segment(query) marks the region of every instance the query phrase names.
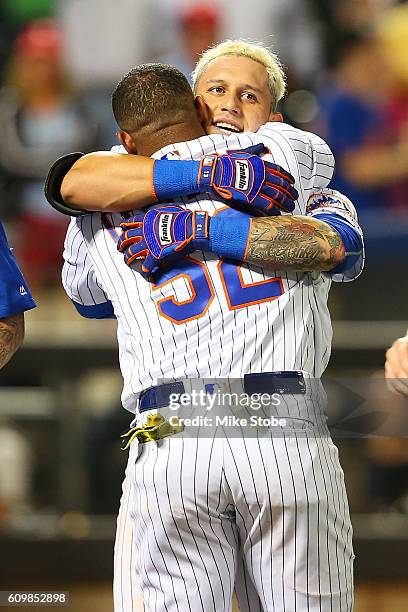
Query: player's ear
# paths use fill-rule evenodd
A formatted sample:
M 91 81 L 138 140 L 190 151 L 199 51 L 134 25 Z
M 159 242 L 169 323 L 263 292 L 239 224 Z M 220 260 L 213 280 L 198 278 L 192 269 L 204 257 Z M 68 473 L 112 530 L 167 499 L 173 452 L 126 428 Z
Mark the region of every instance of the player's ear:
M 271 122 L 283 122 L 283 117 L 282 113 L 273 111 L 273 112 L 270 113 L 269 120 Z
M 202 96 L 198 95 L 195 99 L 195 105 L 198 119 L 204 130 L 207 128 L 211 121 L 211 114 L 210 110 L 208 106 L 205 102 Z
M 133 138 L 130 134 L 122 130 L 121 130 L 117 132 L 117 134 L 118 138 L 123 146 L 129 154 L 133 154 L 136 155 L 137 153 L 137 148 Z

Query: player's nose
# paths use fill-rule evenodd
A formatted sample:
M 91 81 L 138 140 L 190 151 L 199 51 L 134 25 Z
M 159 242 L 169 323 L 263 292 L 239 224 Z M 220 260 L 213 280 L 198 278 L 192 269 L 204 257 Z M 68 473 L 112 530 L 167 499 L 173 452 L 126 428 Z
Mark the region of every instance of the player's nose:
M 223 99 L 222 108 L 223 111 L 226 111 L 236 115 L 240 114 L 241 111 L 240 102 L 239 98 L 235 95 L 231 94 Z

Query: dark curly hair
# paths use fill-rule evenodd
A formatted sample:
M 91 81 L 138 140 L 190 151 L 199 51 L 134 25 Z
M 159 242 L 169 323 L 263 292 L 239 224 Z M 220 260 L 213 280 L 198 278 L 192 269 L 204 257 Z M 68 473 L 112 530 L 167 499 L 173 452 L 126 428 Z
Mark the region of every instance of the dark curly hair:
M 194 113 L 194 96 L 191 88 L 185 76 L 177 69 L 169 65 L 156 63 L 137 65 L 125 75 L 117 85 L 112 95 L 112 107 L 115 118 L 120 128 L 130 134 L 135 133 L 143 128 L 161 129 L 185 120 Z

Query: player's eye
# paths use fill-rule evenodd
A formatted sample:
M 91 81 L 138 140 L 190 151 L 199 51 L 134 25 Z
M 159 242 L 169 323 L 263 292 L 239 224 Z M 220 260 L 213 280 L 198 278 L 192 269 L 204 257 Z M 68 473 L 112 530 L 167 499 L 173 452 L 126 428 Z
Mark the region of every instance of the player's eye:
M 249 92 L 243 92 L 242 97 L 247 100 L 252 101 L 257 101 L 257 97 L 253 93 Z
M 219 86 L 213 86 L 215 87 L 212 87 L 207 91 L 217 94 L 223 93 L 225 91 L 223 87 Z

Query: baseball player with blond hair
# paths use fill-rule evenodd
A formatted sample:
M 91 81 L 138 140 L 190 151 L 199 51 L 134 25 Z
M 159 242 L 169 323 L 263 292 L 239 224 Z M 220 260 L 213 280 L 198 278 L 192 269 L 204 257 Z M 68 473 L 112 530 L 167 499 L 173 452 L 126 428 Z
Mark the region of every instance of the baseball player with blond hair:
M 244 41 L 225 41 L 208 50 L 200 59 L 193 74 L 194 91 L 201 123 L 207 134 L 221 134 L 228 136 L 244 132 L 255 132 L 265 123 L 282 121 L 282 115 L 275 109 L 285 93 L 286 87 L 283 69 L 276 55 L 264 46 Z M 55 189 L 49 189 L 49 196 L 54 206 L 62 206 L 65 213 L 71 209 L 74 215 L 80 210 L 120 212 L 124 210 L 139 208 L 157 201 L 156 186 L 152 181 L 167 180 L 166 168 L 173 168 L 143 155 L 143 133 L 136 142 L 128 137 L 126 130 L 121 130 L 118 135 L 124 148 L 114 147 L 111 152 L 96 152 L 84 156 L 78 153 L 67 156 L 58 161 L 51 175 L 56 181 Z M 179 181 L 174 190 L 177 195 L 199 192 L 199 185 L 192 185 L 187 173 L 182 177 L 176 177 Z M 289 164 L 281 152 L 286 126 L 268 126 L 276 131 L 276 153 L 283 166 Z M 231 84 L 227 104 L 232 107 L 218 110 L 225 100 L 220 77 L 224 77 Z M 301 155 L 293 141 L 286 145 L 293 156 Z M 312 146 L 322 140 L 312 134 L 307 134 Z M 131 153 L 138 154 L 129 158 L 117 154 L 126 152 L 128 148 Z M 178 98 L 172 101 L 172 111 L 177 114 Z M 242 79 L 241 74 L 252 80 L 253 89 Z M 218 78 L 207 87 L 208 77 L 214 74 Z M 117 109 L 124 114 L 127 112 L 127 100 L 123 100 L 123 109 Z M 147 103 L 142 91 L 139 106 Z M 238 138 L 230 143 L 236 148 L 240 147 Z M 207 78 L 200 79 L 205 69 Z M 235 102 L 240 108 L 234 108 Z
M 343 476 L 336 449 L 323 423 L 313 423 L 315 397 L 307 382 L 322 375 L 330 356 L 331 328 L 326 299 L 332 280 L 353 280 L 361 271 L 364 257 L 361 234 L 351 202 L 328 188 L 335 164 L 329 148 L 320 138 L 277 121 L 276 104 L 283 78 L 280 70 L 271 76 L 262 60 L 225 51 L 207 62 L 195 81 L 196 105 L 184 77 L 169 66 L 147 65 L 132 70 L 118 84 L 112 99 L 123 148 L 113 152 L 66 159 L 56 165 L 48 180 L 48 196 L 56 207 L 103 211 L 72 219 L 65 243 L 63 285 L 79 312 L 88 317 L 117 316 L 121 370 L 124 376 L 123 405 L 135 415 L 115 546 L 114 610 L 132 611 L 137 573 L 146 610 L 231 610 L 232 591 L 236 589 L 241 610 L 351 611 L 353 606 L 352 535 Z M 316 426 L 309 436 L 298 436 L 295 430 L 277 438 L 272 431 L 258 438 L 187 436 L 156 419 L 159 409 L 169 405 L 172 393 L 190 390 L 218 378 L 239 378 L 250 394 L 281 387 L 284 409 Z M 121 214 L 120 210 L 134 210 L 154 201 L 168 202 L 144 212 Z M 286 390 L 284 379 L 296 381 Z

